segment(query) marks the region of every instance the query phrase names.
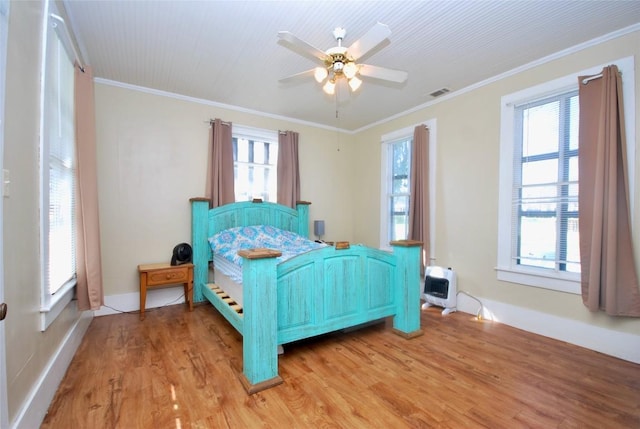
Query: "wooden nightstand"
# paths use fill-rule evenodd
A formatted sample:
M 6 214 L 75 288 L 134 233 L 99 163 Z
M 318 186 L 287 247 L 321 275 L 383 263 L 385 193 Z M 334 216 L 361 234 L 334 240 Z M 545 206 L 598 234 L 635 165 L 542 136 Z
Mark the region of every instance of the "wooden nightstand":
M 140 278 L 140 320 L 144 320 L 145 316 L 146 296 L 147 288 L 164 287 L 168 285 L 183 284 L 184 286 L 185 301 L 188 305 L 190 311 L 193 311 L 193 264 L 189 263 L 173 266 L 168 263 L 157 263 L 153 264 L 144 264 L 138 265 L 138 269 Z

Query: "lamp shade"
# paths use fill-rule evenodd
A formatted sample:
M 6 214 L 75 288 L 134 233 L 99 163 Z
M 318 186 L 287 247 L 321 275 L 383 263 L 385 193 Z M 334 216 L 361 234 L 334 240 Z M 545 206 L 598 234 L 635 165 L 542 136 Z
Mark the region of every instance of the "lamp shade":
M 356 74 L 358 70 L 357 65 L 353 62 L 348 62 L 344 65 L 343 72 L 347 79 L 352 79 Z
M 333 95 L 335 92 L 335 82 L 332 80 L 328 80 L 323 87 L 324 92 L 330 95 Z
M 362 81 L 358 78 L 354 76 L 353 78 L 349 80 L 349 87 L 351 88 L 352 92 L 354 92 L 359 88 L 362 83 Z
M 324 235 L 325 231 L 325 225 L 324 220 L 317 220 L 315 221 L 314 222 L 314 235 L 318 236 L 319 237 Z
M 315 80 L 319 83 L 323 82 L 327 77 L 328 76 L 328 72 L 326 68 L 318 67 L 314 69 L 314 76 Z

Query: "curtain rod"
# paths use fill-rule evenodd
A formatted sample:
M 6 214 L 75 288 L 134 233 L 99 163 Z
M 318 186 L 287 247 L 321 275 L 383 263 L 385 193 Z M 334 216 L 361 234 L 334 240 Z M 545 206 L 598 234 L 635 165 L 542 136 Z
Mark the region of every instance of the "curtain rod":
M 587 77 L 582 80 L 582 84 L 586 84 L 591 81 L 594 80 L 601 78 L 603 77 L 602 73 Z
M 582 84 L 586 84 L 585 85 L 589 82 L 603 77 L 603 73 L 600 73 L 595 75 L 589 76 L 587 77 L 582 80 Z M 619 75 L 622 75 L 622 73 L 619 69 L 618 71 Z
M 83 64 L 78 53 L 65 21 L 63 18 L 51 12 L 50 17 L 57 21 L 61 23 L 64 29 L 65 34 L 69 44 L 70 44 L 72 50 L 79 68 L 84 73 L 85 66 Z
M 202 121 L 205 123 L 209 123 L 207 124 L 212 125 L 215 121 L 215 119 L 210 119 L 207 121 Z M 231 125 L 231 122 L 229 122 L 221 121 L 221 124 L 224 125 L 228 126 Z

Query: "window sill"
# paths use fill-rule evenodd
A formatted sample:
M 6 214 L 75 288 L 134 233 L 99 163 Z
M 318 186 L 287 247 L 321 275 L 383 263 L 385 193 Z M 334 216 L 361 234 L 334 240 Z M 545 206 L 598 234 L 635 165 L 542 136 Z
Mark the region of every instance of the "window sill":
M 43 332 L 53 323 L 72 299 L 74 294 L 76 283 L 76 278 L 68 282 L 58 291 L 54 294 L 48 296 L 48 300 L 40 307 L 40 330 Z
M 522 269 L 516 270 L 509 268 L 496 268 L 498 280 L 519 284 L 547 289 L 567 293 L 581 295 L 580 279 L 578 274 L 566 274 L 562 275 L 558 273 L 550 274 L 544 273 L 537 270 L 526 270 Z

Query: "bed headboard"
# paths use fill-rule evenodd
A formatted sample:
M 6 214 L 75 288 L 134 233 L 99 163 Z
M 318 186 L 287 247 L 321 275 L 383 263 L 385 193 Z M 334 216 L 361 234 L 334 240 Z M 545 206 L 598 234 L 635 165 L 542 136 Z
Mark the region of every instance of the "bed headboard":
M 268 202 L 257 201 L 255 202 L 238 202 L 225 205 L 209 210 L 208 215 L 208 234 L 210 236 L 223 230 L 239 226 L 270 225 L 285 230 L 294 232 L 308 238 L 309 229 L 308 222 L 308 203 L 298 203 L 297 210 L 292 209 L 286 206 Z
M 200 285 L 207 283 L 208 273 L 208 263 L 211 259 L 211 251 L 207 239 L 216 233 L 226 229 L 239 226 L 270 225 L 285 230 L 291 231 L 308 238 L 309 234 L 309 202 L 299 201 L 296 205 L 296 209 L 274 203 L 258 201 L 252 202 L 236 202 L 209 210 L 210 200 L 205 198 L 190 198 L 191 208 L 192 242 L 194 270 L 194 302 L 205 300 L 199 289 Z

